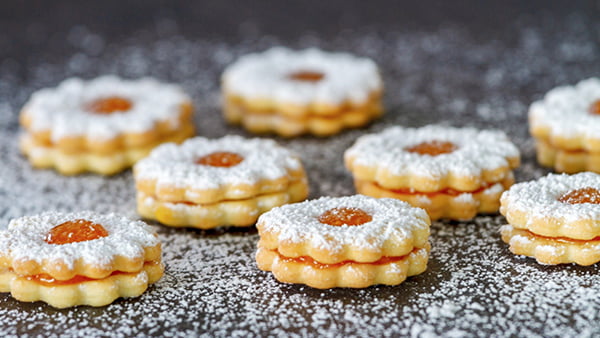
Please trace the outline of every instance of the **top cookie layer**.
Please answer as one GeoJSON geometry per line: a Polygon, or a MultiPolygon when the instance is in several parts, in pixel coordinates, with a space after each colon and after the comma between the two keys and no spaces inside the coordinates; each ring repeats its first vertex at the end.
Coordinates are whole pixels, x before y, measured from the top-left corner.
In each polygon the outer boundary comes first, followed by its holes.
{"type": "Polygon", "coordinates": [[[591,78],[583,81],[574,86],[563,86],[555,88],[548,92],[543,99],[535,102],[530,106],[529,113],[530,126],[532,134],[537,137],[547,139],[553,144],[568,149],[583,149],[600,152],[600,114],[592,112],[592,106],[600,100],[600,78],[591,78]]]}
{"type": "Polygon", "coordinates": [[[313,103],[321,103],[338,105],[348,101],[357,104],[367,101],[372,93],[382,91],[382,82],[377,67],[373,61],[367,58],[358,57],[345,53],[330,53],[315,49],[295,51],[279,47],[260,53],[255,53],[244,56],[226,69],[222,77],[223,85],[226,93],[250,99],[266,100],[273,101],[277,104],[288,103],[302,105],[307,105],[313,103]],[[296,80],[292,78],[293,74],[304,73],[318,74],[321,78],[309,81],[296,80]]]}
{"type": "Polygon", "coordinates": [[[594,173],[586,172],[573,175],[563,175],[551,174],[534,181],[519,183],[514,185],[502,195],[500,212],[506,217],[509,224],[516,228],[526,229],[543,236],[560,237],[587,240],[600,236],[600,204],[588,203],[574,203],[562,202],[558,199],[575,190],[586,188],[600,189],[600,175],[594,173]]]}
{"type": "Polygon", "coordinates": [[[519,151],[503,132],[490,130],[478,130],[471,128],[457,128],[432,125],[418,128],[391,127],[379,133],[362,136],[344,154],[346,166],[353,174],[356,179],[373,181],[387,189],[403,189],[408,188],[422,192],[433,192],[447,188],[451,188],[466,192],[475,190],[481,187],[482,183],[495,183],[505,178],[508,171],[519,165],[519,151]],[[453,144],[454,150],[434,156],[408,150],[412,147],[429,142],[447,142],[453,144]]]}
{"type": "Polygon", "coordinates": [[[428,242],[430,220],[425,211],[411,206],[406,202],[386,198],[378,199],[361,195],[337,198],[325,197],[314,200],[277,207],[259,217],[257,228],[261,237],[259,245],[268,249],[277,250],[286,257],[295,257],[308,256],[322,263],[333,264],[348,260],[360,262],[374,262],[385,256],[395,257],[407,254],[415,248],[424,248],[428,242]],[[319,216],[333,208],[357,208],[372,216],[371,221],[358,225],[345,225],[337,226],[320,223],[319,216]]]}
{"type": "Polygon", "coordinates": [[[272,140],[255,138],[247,139],[237,136],[226,136],[219,139],[210,139],[199,137],[189,139],[180,145],[166,144],[156,147],[148,157],[138,162],[134,168],[135,179],[139,189],[165,200],[171,200],[168,196],[180,189],[184,190],[183,194],[176,193],[184,200],[199,203],[209,203],[218,201],[224,198],[229,199],[247,198],[258,194],[286,189],[290,182],[304,179],[304,170],[298,157],[272,140]],[[201,158],[218,152],[229,152],[241,156],[242,161],[236,165],[228,167],[222,167],[199,164],[196,162],[201,158]]]}
{"type": "Polygon", "coordinates": [[[77,78],[66,79],[58,87],[43,89],[33,94],[22,110],[27,129],[33,132],[49,132],[51,140],[56,141],[63,138],[84,136],[94,140],[109,140],[127,133],[138,134],[153,130],[157,123],[164,122],[177,126],[182,112],[182,106],[190,103],[190,99],[179,86],[160,83],[154,79],[146,78],[135,80],[126,80],[113,76],[104,76],[88,81],[77,78]],[[90,111],[86,107],[94,100],[116,97],[128,100],[131,106],[127,111],[108,114],[98,114],[90,111]]]}
{"type": "Polygon", "coordinates": [[[7,230],[0,232],[0,266],[13,269],[17,274],[25,276],[45,273],[59,280],[64,280],[72,278],[76,275],[82,275],[97,278],[97,274],[108,274],[113,271],[118,271],[134,265],[141,267],[144,262],[147,250],[157,248],[157,256],[151,259],[160,259],[160,244],[154,230],[142,221],[133,221],[127,218],[113,214],[103,215],[87,211],[82,212],[68,213],[49,212],[34,216],[27,216],[12,220],[9,224],[7,230]],[[77,220],[85,220],[102,226],[107,232],[108,236],[90,240],[64,244],[49,244],[45,239],[51,229],[66,222],[77,220]]]}

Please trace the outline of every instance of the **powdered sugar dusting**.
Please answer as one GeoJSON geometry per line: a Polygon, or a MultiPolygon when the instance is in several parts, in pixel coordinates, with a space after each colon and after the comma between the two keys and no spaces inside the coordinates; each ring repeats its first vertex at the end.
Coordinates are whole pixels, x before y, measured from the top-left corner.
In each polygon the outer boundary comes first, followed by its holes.
{"type": "MultiPolygon", "coordinates": [[[[242,39],[232,43],[225,40],[191,38],[163,31],[178,31],[175,20],[158,20],[156,31],[146,30],[118,42],[85,26],[77,26],[69,36],[73,52],[58,61],[46,51],[28,54],[27,67],[15,67],[16,60],[3,60],[0,66],[0,143],[0,228],[5,226],[9,219],[50,210],[71,211],[89,209],[104,213],[115,212],[135,218],[135,189],[130,171],[108,178],[89,175],[62,177],[48,170],[33,170],[17,150],[17,112],[33,91],[73,76],[90,78],[112,72],[132,79],[150,75],[165,81],[180,83],[193,97],[196,108],[195,123],[200,135],[214,138],[229,134],[248,134],[223,122],[220,111],[218,78],[225,67],[241,55],[283,44],[299,49],[314,46],[335,50],[345,50],[374,59],[381,68],[388,94],[383,99],[388,112],[367,130],[352,130],[328,139],[304,138],[278,141],[301,156],[309,177],[312,197],[353,195],[352,177],[343,166],[342,153],[365,132],[377,132],[391,125],[418,126],[433,124],[503,129],[523,153],[523,164],[515,172],[517,181],[536,179],[549,171],[536,165],[534,146],[527,129],[527,106],[553,87],[578,81],[598,73],[597,33],[600,23],[580,15],[549,15],[546,10],[521,16],[507,23],[508,29],[493,27],[511,37],[509,42],[498,39],[479,39],[473,31],[440,22],[431,31],[416,29],[388,31],[359,28],[323,38],[314,33],[284,40],[252,30],[253,21],[243,23],[242,39]]],[[[600,310],[600,273],[598,265],[583,267],[573,265],[541,266],[533,259],[514,256],[501,240],[497,229],[507,221],[502,217],[479,216],[468,222],[435,222],[431,229],[432,250],[427,271],[394,287],[375,287],[359,290],[319,290],[276,282],[270,273],[259,271],[253,261],[258,237],[253,230],[202,231],[150,226],[159,231],[166,267],[165,276],[138,298],[121,300],[102,308],[81,307],[57,311],[41,303],[19,303],[6,294],[0,294],[0,335],[89,336],[314,336],[525,336],[597,336],[600,310]]]]}
{"type": "Polygon", "coordinates": [[[141,221],[133,221],[124,217],[113,214],[103,215],[91,212],[83,211],[84,212],[67,213],[47,212],[39,215],[23,217],[9,221],[8,228],[0,238],[0,253],[14,261],[34,261],[42,264],[60,261],[65,263],[69,268],[73,268],[76,261],[81,259],[84,264],[104,267],[111,263],[116,255],[131,258],[144,257],[144,248],[155,246],[158,242],[153,229],[141,221]],[[60,224],[79,219],[83,219],[103,226],[107,231],[109,235],[95,240],[58,245],[45,243],[44,239],[50,230],[60,224]]]}
{"type": "Polygon", "coordinates": [[[64,81],[55,88],[46,88],[32,94],[31,98],[25,105],[23,110],[32,120],[31,131],[49,131],[53,140],[57,140],[69,136],[87,136],[93,139],[111,139],[122,133],[138,133],[148,131],[155,127],[156,123],[166,121],[173,124],[178,123],[182,104],[190,102],[190,98],[176,85],[163,84],[151,78],[144,78],[137,80],[124,80],[114,76],[103,76],[89,81],[85,81],[79,78],[71,78],[64,81]],[[95,100],[115,96],[125,98],[131,102],[132,106],[127,112],[108,114],[97,114],[86,111],[84,107],[95,100]]]}
{"type": "Polygon", "coordinates": [[[278,103],[286,103],[307,104],[317,102],[321,103],[338,104],[349,101],[359,104],[365,102],[374,91],[380,91],[382,86],[381,80],[377,67],[373,61],[367,58],[361,58],[345,53],[329,53],[313,48],[300,51],[295,51],[279,47],[260,53],[255,53],[244,56],[228,67],[223,74],[223,85],[227,92],[251,99],[262,99],[273,100],[278,103]],[[319,81],[310,83],[287,79],[292,73],[300,71],[310,71],[322,73],[324,77],[319,81]]]}
{"type": "Polygon", "coordinates": [[[307,242],[312,246],[336,253],[340,252],[346,247],[368,250],[380,250],[388,239],[393,236],[400,242],[404,241],[415,236],[415,232],[424,230],[428,233],[429,224],[425,220],[429,219],[426,213],[423,209],[413,207],[402,201],[388,198],[378,199],[362,195],[335,198],[323,197],[315,200],[286,205],[272,209],[259,217],[257,223],[262,231],[274,233],[278,233],[278,241],[294,243],[307,242]],[[358,226],[331,226],[320,222],[319,217],[328,210],[341,207],[360,209],[371,216],[372,220],[358,226]]]}
{"type": "Polygon", "coordinates": [[[553,89],[547,93],[543,99],[535,102],[531,106],[529,112],[533,127],[541,126],[550,128],[552,134],[570,137],[577,136],[582,136],[594,138],[598,138],[598,132],[600,129],[600,116],[591,113],[591,108],[592,104],[600,99],[600,78],[590,78],[580,82],[573,86],[561,86],[553,89]]]}
{"type": "Polygon", "coordinates": [[[380,133],[361,136],[352,147],[345,152],[345,158],[355,158],[355,163],[366,166],[386,169],[396,175],[412,175],[437,178],[445,177],[450,174],[470,177],[479,176],[484,169],[493,169],[503,167],[510,167],[507,158],[519,157],[519,151],[503,132],[488,130],[479,131],[472,128],[455,128],[432,125],[419,128],[407,128],[398,126],[389,128],[380,133]],[[435,156],[425,155],[407,151],[406,148],[430,141],[441,141],[450,142],[458,147],[452,152],[435,156]]]}
{"type": "Polygon", "coordinates": [[[600,175],[588,172],[573,175],[561,174],[551,174],[534,181],[519,183],[514,185],[507,191],[503,193],[502,200],[502,209],[514,209],[526,212],[533,217],[540,218],[553,218],[564,219],[566,224],[589,219],[600,222],[600,204],[584,203],[572,204],[559,201],[560,197],[574,190],[591,187],[595,187],[600,188],[600,175]]]}
{"type": "Polygon", "coordinates": [[[219,139],[210,139],[199,137],[186,140],[183,144],[179,145],[171,143],[162,145],[154,149],[148,157],[138,162],[135,166],[136,178],[156,180],[157,185],[166,184],[178,187],[189,187],[199,189],[215,189],[224,185],[247,184],[253,185],[263,180],[286,177],[291,170],[298,170],[303,167],[298,157],[272,140],[255,138],[248,139],[237,136],[226,136],[219,139]],[[244,161],[232,167],[217,167],[205,165],[200,165],[195,163],[199,158],[216,152],[232,152],[242,156],[244,161]]]}

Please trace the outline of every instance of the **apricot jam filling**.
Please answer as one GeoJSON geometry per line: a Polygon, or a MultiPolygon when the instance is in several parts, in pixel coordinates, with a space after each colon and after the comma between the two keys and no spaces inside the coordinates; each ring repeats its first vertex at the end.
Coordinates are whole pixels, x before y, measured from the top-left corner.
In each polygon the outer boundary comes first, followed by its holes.
{"type": "Polygon", "coordinates": [[[381,189],[389,191],[396,194],[409,195],[425,195],[431,197],[439,195],[446,195],[455,197],[464,193],[475,194],[481,193],[496,183],[490,183],[484,182],[479,188],[471,191],[461,191],[451,188],[446,188],[438,191],[430,192],[422,192],[414,190],[410,188],[392,189],[388,189],[381,186],[375,183],[381,189]]]}
{"type": "Polygon", "coordinates": [[[357,226],[371,221],[373,217],[366,212],[361,209],[357,208],[338,207],[326,211],[317,218],[319,222],[333,226],[340,226],[344,225],[351,226],[357,226]]]}
{"type": "Polygon", "coordinates": [[[599,99],[595,101],[590,105],[589,112],[594,115],[600,115],[600,99],[599,99]]]}
{"type": "Polygon", "coordinates": [[[321,73],[321,72],[305,70],[301,70],[288,74],[288,78],[295,81],[308,82],[316,82],[320,81],[324,78],[325,74],[321,73]]]}
{"type": "Polygon", "coordinates": [[[44,241],[49,244],[55,244],[60,245],[93,240],[104,237],[108,237],[109,233],[103,226],[84,219],[75,219],[77,220],[68,221],[54,227],[46,234],[44,241]]]}
{"type": "Polygon", "coordinates": [[[443,154],[451,153],[458,148],[454,143],[445,141],[432,140],[424,142],[405,148],[406,151],[423,155],[437,156],[443,154]]]}
{"type": "MultiPolygon", "coordinates": [[[[45,274],[38,274],[31,276],[26,276],[25,279],[45,286],[52,286],[69,285],[81,283],[89,281],[100,280],[84,276],[78,275],[68,280],[58,280],[49,275],[45,274]]],[[[105,278],[112,276],[123,274],[125,274],[128,272],[115,271],[105,278]]]]}
{"type": "Polygon", "coordinates": [[[211,166],[216,167],[226,167],[224,168],[236,166],[244,160],[243,156],[232,152],[215,152],[210,154],[209,154],[199,158],[196,160],[196,164],[211,166]]]}
{"type": "Polygon", "coordinates": [[[545,236],[537,234],[525,229],[517,229],[519,230],[527,232],[530,236],[537,237],[537,238],[551,240],[565,243],[578,244],[582,244],[589,243],[595,241],[600,241],[600,236],[587,240],[580,239],[576,239],[565,237],[555,237],[545,236]]]}
{"type": "Polygon", "coordinates": [[[558,201],[565,203],[572,204],[581,204],[585,203],[596,204],[600,204],[600,192],[598,189],[591,187],[587,187],[578,189],[567,192],[560,197],[559,197],[558,201]]]}
{"type": "MultiPolygon", "coordinates": [[[[276,251],[282,261],[286,263],[293,263],[306,264],[310,265],[314,268],[323,269],[327,269],[338,268],[348,264],[365,264],[377,266],[378,265],[383,265],[398,262],[404,260],[408,255],[393,257],[385,256],[376,261],[367,263],[348,260],[337,263],[329,264],[319,262],[308,256],[303,256],[292,258],[283,256],[276,251]]],[[[415,252],[420,249],[416,248],[412,251],[415,252]]]]}
{"type": "Polygon", "coordinates": [[[111,114],[117,112],[125,112],[131,109],[133,105],[131,101],[125,98],[117,96],[109,96],[111,97],[100,98],[90,102],[85,105],[85,110],[98,114],[111,114]]]}

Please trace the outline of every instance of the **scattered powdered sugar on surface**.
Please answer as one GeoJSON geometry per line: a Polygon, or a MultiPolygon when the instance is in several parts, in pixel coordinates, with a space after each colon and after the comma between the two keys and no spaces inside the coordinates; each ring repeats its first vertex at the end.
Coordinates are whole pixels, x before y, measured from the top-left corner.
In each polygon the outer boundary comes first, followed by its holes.
{"type": "Polygon", "coordinates": [[[535,126],[545,126],[551,128],[551,133],[555,135],[574,136],[580,135],[596,138],[600,129],[600,117],[596,114],[590,113],[592,104],[600,99],[600,78],[590,78],[581,81],[575,85],[566,85],[555,88],[549,91],[542,100],[537,101],[532,104],[530,108],[529,113],[535,126]]]}
{"type": "Polygon", "coordinates": [[[156,180],[157,186],[164,184],[179,187],[189,187],[199,189],[216,189],[225,185],[246,184],[252,185],[264,180],[271,180],[287,176],[290,170],[299,170],[302,166],[298,157],[272,140],[255,138],[245,138],[233,135],[215,139],[209,139],[202,137],[197,137],[187,140],[180,145],[171,143],[162,145],[154,149],[148,157],[135,164],[136,178],[156,180]],[[199,158],[216,152],[231,152],[242,156],[243,160],[239,164],[229,167],[218,167],[195,164],[199,158]]]}
{"type": "Polygon", "coordinates": [[[98,214],[93,212],[81,211],[70,213],[61,213],[49,211],[39,215],[26,216],[11,220],[4,235],[0,237],[0,253],[14,261],[33,261],[39,264],[53,264],[57,261],[63,261],[69,268],[73,268],[76,261],[81,260],[86,264],[98,266],[105,266],[111,263],[116,255],[129,258],[138,258],[144,256],[144,248],[155,246],[158,242],[154,229],[140,221],[134,221],[122,216],[111,214],[98,214]],[[60,245],[48,244],[44,240],[52,228],[66,222],[81,219],[102,225],[110,235],[91,241],[84,241],[60,245]]]}
{"type": "Polygon", "coordinates": [[[157,123],[166,121],[170,123],[177,123],[181,114],[181,105],[191,100],[177,85],[159,83],[153,78],[144,78],[133,80],[125,80],[108,74],[88,81],[77,78],[70,78],[58,84],[56,88],[46,88],[32,94],[31,98],[25,105],[23,109],[32,120],[31,131],[49,131],[52,139],[56,140],[71,136],[87,136],[92,139],[111,139],[122,133],[136,133],[145,132],[153,129],[157,123]],[[125,113],[118,112],[110,114],[98,114],[86,111],[85,106],[94,100],[103,99],[115,96],[129,100],[133,106],[125,113]]]}
{"type": "Polygon", "coordinates": [[[515,184],[503,194],[503,208],[509,210],[513,209],[522,211],[538,219],[542,218],[556,218],[565,220],[565,226],[570,222],[591,219],[591,220],[600,221],[600,205],[589,203],[580,203],[572,204],[559,201],[560,197],[572,191],[579,189],[593,187],[600,188],[600,175],[589,172],[571,175],[563,174],[549,174],[534,181],[524,182],[515,184]]]}
{"type": "Polygon", "coordinates": [[[333,253],[339,253],[348,248],[373,251],[381,250],[383,246],[391,243],[406,243],[409,239],[413,239],[417,242],[417,233],[428,233],[429,223],[425,220],[429,218],[423,209],[413,207],[402,201],[388,198],[378,199],[361,195],[334,198],[324,197],[314,200],[277,207],[259,217],[257,222],[261,232],[277,233],[279,243],[308,243],[313,247],[329,251],[333,253]],[[341,207],[350,208],[356,208],[365,212],[372,217],[371,221],[365,223],[358,226],[330,226],[319,221],[319,216],[329,210],[341,207]]]}
{"type": "Polygon", "coordinates": [[[223,75],[223,84],[228,93],[251,99],[273,100],[278,103],[292,103],[301,104],[320,103],[339,104],[345,101],[349,101],[359,104],[365,102],[373,92],[381,90],[382,85],[377,66],[372,60],[345,53],[329,53],[314,48],[298,51],[291,50],[286,48],[276,47],[262,53],[253,53],[242,57],[226,69],[223,75]],[[297,81],[287,78],[292,74],[305,71],[321,73],[323,78],[315,82],[297,81]]]}
{"type": "MultiPolygon", "coordinates": [[[[319,290],[276,282],[270,273],[258,271],[253,258],[258,237],[254,230],[233,229],[206,231],[167,228],[154,225],[163,244],[165,276],[138,298],[119,300],[106,307],[57,310],[40,303],[20,303],[0,293],[0,335],[87,336],[188,336],[196,334],[215,336],[429,336],[592,336],[600,334],[600,274],[597,266],[581,267],[573,265],[541,266],[532,259],[513,256],[499,237],[499,227],[506,222],[502,216],[480,216],[469,222],[434,222],[431,231],[432,249],[427,271],[394,287],[378,286],[360,290],[319,290]]],[[[550,89],[562,84],[574,83],[599,73],[597,38],[598,25],[589,28],[578,16],[566,17],[543,29],[525,20],[516,20],[510,31],[513,41],[479,40],[458,27],[443,25],[434,31],[342,32],[327,41],[310,34],[286,43],[293,48],[317,46],[331,50],[348,50],[374,59],[380,67],[387,93],[383,98],[388,113],[366,130],[352,130],[324,140],[308,137],[278,141],[301,156],[309,177],[312,198],[353,194],[352,177],[344,168],[342,154],[359,136],[382,130],[392,124],[414,127],[432,123],[504,130],[523,153],[523,165],[515,171],[517,182],[541,177],[548,173],[534,162],[534,144],[527,132],[527,107],[550,89]]],[[[5,227],[9,219],[41,213],[45,210],[115,212],[136,218],[134,185],[131,171],[107,178],[91,175],[62,177],[50,170],[33,170],[17,151],[17,113],[30,94],[39,88],[53,86],[68,77],[79,76],[89,78],[110,73],[130,78],[149,76],[181,84],[191,95],[197,108],[195,123],[201,136],[218,137],[228,134],[246,134],[239,128],[227,127],[220,116],[218,82],[221,71],[237,57],[285,42],[276,38],[247,36],[244,43],[190,39],[147,32],[118,43],[108,43],[108,38],[79,26],[72,35],[75,52],[63,60],[33,54],[23,77],[10,61],[0,62],[0,155],[0,227],[5,227]]]]}
{"type": "Polygon", "coordinates": [[[382,132],[363,136],[358,139],[354,145],[345,152],[345,157],[354,159],[355,163],[360,165],[388,171],[395,175],[403,176],[410,175],[439,178],[449,175],[466,176],[480,176],[484,169],[491,170],[502,167],[510,167],[507,158],[519,157],[519,151],[503,132],[488,130],[477,130],[473,128],[456,128],[433,125],[429,125],[419,128],[406,128],[398,126],[388,128],[382,132]],[[414,152],[407,151],[406,148],[430,141],[439,141],[450,142],[457,147],[454,151],[436,156],[424,155],[414,152]]]}

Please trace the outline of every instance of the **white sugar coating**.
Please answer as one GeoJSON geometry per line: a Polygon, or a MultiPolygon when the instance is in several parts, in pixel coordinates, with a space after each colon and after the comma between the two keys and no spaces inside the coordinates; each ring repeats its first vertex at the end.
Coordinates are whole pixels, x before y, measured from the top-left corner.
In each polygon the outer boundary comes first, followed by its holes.
{"type": "Polygon", "coordinates": [[[121,256],[129,258],[138,258],[144,256],[144,248],[154,246],[159,243],[154,230],[142,221],[136,221],[114,214],[100,214],[89,211],[84,211],[69,213],[49,212],[33,216],[26,216],[11,220],[6,230],[2,230],[0,238],[0,253],[14,261],[27,261],[31,260],[39,263],[60,261],[65,263],[69,268],[73,268],[76,261],[80,260],[84,264],[102,267],[106,266],[112,262],[115,256],[121,256]],[[101,225],[108,232],[108,236],[93,240],[59,245],[47,243],[44,239],[52,228],[66,222],[81,219],[101,225]]]}
{"type": "MultiPolygon", "coordinates": [[[[106,178],[93,175],[63,177],[50,170],[34,170],[18,152],[17,132],[18,110],[34,90],[74,76],[89,78],[113,72],[131,78],[151,75],[162,80],[180,83],[192,96],[199,113],[194,116],[199,135],[215,138],[228,134],[246,134],[242,129],[229,127],[221,117],[218,78],[225,66],[241,55],[282,43],[300,49],[312,46],[350,51],[373,58],[380,65],[388,94],[383,98],[390,112],[366,130],[351,130],[327,139],[303,138],[279,141],[300,155],[309,175],[311,198],[354,194],[352,177],[344,168],[341,155],[361,134],[376,132],[392,124],[416,126],[432,123],[503,129],[523,152],[523,163],[515,172],[517,181],[536,179],[549,171],[536,164],[534,146],[527,129],[527,107],[537,97],[553,87],[598,74],[597,39],[600,23],[573,12],[565,17],[538,10],[508,22],[509,30],[493,26],[493,31],[506,33],[510,41],[478,38],[479,33],[441,22],[428,30],[409,29],[386,32],[361,26],[324,37],[318,32],[287,39],[262,31],[250,21],[241,24],[240,38],[234,40],[193,37],[177,33],[178,21],[157,17],[154,25],[119,41],[83,25],[75,27],[68,37],[72,47],[53,53],[61,44],[51,44],[35,53],[29,53],[26,67],[15,67],[16,60],[6,58],[0,66],[0,203],[0,228],[5,227],[9,219],[50,210],[70,211],[88,209],[136,217],[133,179],[130,171],[106,178]]],[[[506,219],[481,215],[468,222],[434,222],[430,239],[432,247],[427,270],[395,287],[378,286],[360,290],[316,290],[305,286],[282,284],[256,267],[254,258],[258,236],[251,230],[204,231],[172,229],[152,223],[163,245],[165,276],[138,298],[121,299],[103,308],[80,307],[57,311],[43,303],[21,303],[0,292],[0,336],[171,336],[372,336],[389,337],[476,336],[586,337],[599,335],[600,293],[600,265],[581,267],[573,265],[541,266],[532,259],[513,256],[497,231],[506,219]]],[[[36,33],[40,27],[53,30],[41,23],[18,23],[36,33]]]]}
{"type": "Polygon", "coordinates": [[[143,78],[136,80],[127,80],[111,75],[106,75],[88,81],[78,78],[71,78],[64,81],[54,88],[47,88],[34,92],[22,109],[32,119],[31,131],[42,131],[49,130],[53,140],[71,136],[86,136],[97,140],[111,139],[123,133],[140,133],[152,130],[158,122],[167,122],[176,127],[179,122],[179,118],[181,114],[181,105],[191,101],[179,86],[161,83],[151,78],[143,78]],[[128,100],[133,104],[127,112],[117,112],[109,114],[99,114],[87,111],[85,107],[93,101],[111,97],[120,97],[128,100]]]}
{"type": "Polygon", "coordinates": [[[314,102],[333,104],[338,104],[348,101],[359,104],[365,102],[373,92],[380,91],[382,87],[382,81],[375,63],[367,58],[354,56],[347,53],[331,53],[312,48],[300,51],[296,51],[281,47],[275,47],[261,53],[255,53],[243,56],[224,71],[222,78],[223,86],[226,92],[246,98],[272,100],[279,103],[309,104],[314,102]],[[288,78],[292,73],[307,71],[320,73],[325,76],[319,81],[299,81],[288,78]]]}
{"type": "Polygon", "coordinates": [[[275,141],[268,139],[253,138],[249,139],[234,135],[230,135],[217,139],[209,139],[202,137],[192,138],[179,145],[172,143],[164,144],[154,149],[149,156],[138,162],[135,166],[136,179],[156,180],[157,187],[163,184],[184,188],[188,187],[198,189],[216,189],[224,185],[247,184],[253,185],[263,180],[270,180],[288,176],[290,171],[300,170],[302,166],[299,158],[290,151],[278,145],[275,141]],[[231,152],[242,156],[243,160],[239,164],[229,167],[220,167],[196,164],[198,159],[216,152],[231,152]]]}
{"type": "Polygon", "coordinates": [[[400,126],[390,127],[379,133],[361,136],[343,155],[347,158],[354,158],[355,164],[389,170],[394,175],[403,175],[421,176],[431,178],[440,178],[450,174],[471,177],[480,176],[483,170],[491,170],[502,167],[510,167],[507,158],[519,157],[519,150],[508,138],[504,132],[496,130],[479,130],[472,128],[457,128],[435,125],[429,125],[419,128],[407,128],[400,126]],[[407,151],[406,148],[433,141],[452,142],[457,148],[453,152],[435,156],[425,155],[407,151]]]}
{"type": "Polygon", "coordinates": [[[543,99],[535,102],[530,106],[529,113],[534,127],[545,127],[550,128],[551,134],[568,137],[579,136],[583,136],[593,138],[599,138],[600,128],[600,115],[590,113],[592,105],[596,102],[600,100],[600,78],[593,77],[582,81],[572,87],[568,85],[557,87],[548,92],[543,99]]]}
{"type": "Polygon", "coordinates": [[[560,197],[574,190],[591,187],[600,190],[600,175],[595,173],[587,172],[572,175],[562,174],[551,174],[533,181],[519,183],[514,185],[502,195],[502,208],[511,209],[522,211],[537,218],[555,218],[562,219],[566,224],[577,221],[589,219],[597,221],[600,221],[600,204],[582,203],[576,204],[564,203],[558,200],[560,197]]]}
{"type": "Polygon", "coordinates": [[[429,230],[428,216],[423,209],[413,207],[407,203],[399,200],[386,198],[379,199],[362,195],[355,195],[344,197],[322,197],[318,199],[277,207],[261,215],[257,222],[265,232],[279,233],[278,238],[279,242],[294,243],[306,242],[316,248],[321,248],[336,253],[341,251],[346,246],[356,247],[357,249],[374,250],[382,248],[384,242],[393,236],[402,241],[412,237],[414,232],[418,231],[429,230]],[[372,217],[371,221],[358,226],[333,226],[319,222],[318,218],[328,210],[341,207],[361,209],[372,217]]]}

